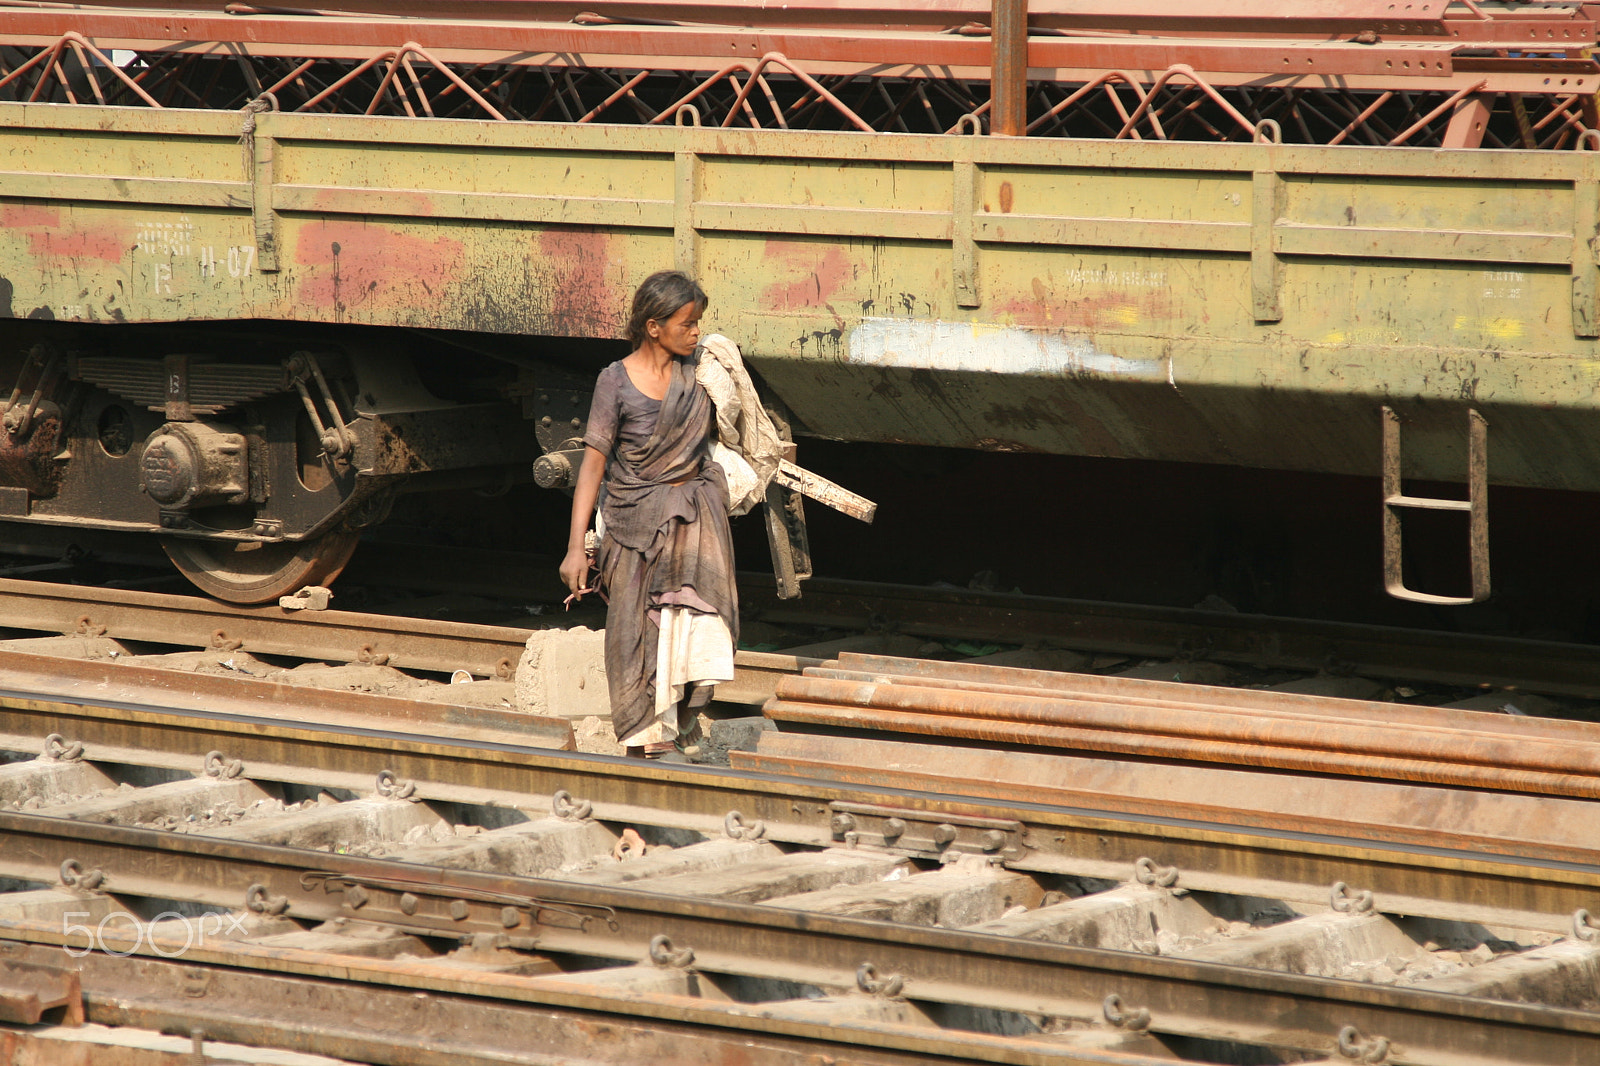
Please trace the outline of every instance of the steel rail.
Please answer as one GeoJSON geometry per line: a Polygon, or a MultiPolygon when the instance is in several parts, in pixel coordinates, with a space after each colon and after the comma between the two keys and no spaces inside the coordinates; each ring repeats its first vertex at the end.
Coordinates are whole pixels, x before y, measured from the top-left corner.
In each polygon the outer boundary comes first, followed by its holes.
{"type": "Polygon", "coordinates": [[[595,816],[609,822],[673,827],[718,836],[734,811],[746,822],[761,821],[769,839],[812,847],[892,837],[885,825],[893,818],[911,827],[891,850],[937,862],[965,854],[989,856],[1016,870],[1127,880],[1141,858],[1180,868],[1187,887],[1325,905],[1329,885],[1339,881],[1374,891],[1393,912],[1565,932],[1576,909],[1600,910],[1600,855],[1590,850],[1467,834],[1437,833],[1421,837],[1352,821],[1331,830],[1231,824],[1226,816],[1208,818],[1069,805],[984,798],[703,767],[658,765],[499,741],[439,737],[413,731],[341,728],[258,716],[41,699],[0,693],[6,713],[0,750],[43,751],[47,733],[84,744],[84,759],[198,772],[212,751],[242,763],[247,777],[368,794],[381,774],[414,784],[418,799],[529,808],[563,792],[593,804],[595,816]]]}
{"type": "MultiPolygon", "coordinates": [[[[745,1005],[652,993],[551,992],[534,1002],[515,997],[528,980],[508,974],[465,974],[459,965],[363,958],[298,949],[240,946],[189,949],[178,958],[91,953],[73,961],[90,1023],[173,1032],[203,1031],[207,1038],[393,1066],[502,1066],[508,1062],[661,1063],[730,1061],[756,1066],[788,1066],[838,1057],[867,1066],[910,1066],[931,1061],[992,1062],[1008,1050],[1017,1062],[1032,1043],[1033,1060],[1065,1066],[1171,1066],[1171,1057],[1048,1046],[1047,1040],[1021,1041],[906,1026],[876,1026],[880,1033],[897,1037],[894,1047],[869,1047],[840,1034],[865,1023],[826,1025],[755,1017],[745,1005]],[[293,1014],[262,1011],[263,1003],[294,1003],[293,1014]]],[[[51,967],[62,963],[62,945],[41,922],[0,925],[0,975],[13,966],[51,967]]]]}
{"type": "Polygon", "coordinates": [[[1592,804],[1582,801],[1338,778],[1294,776],[1246,769],[1164,764],[1158,769],[1146,761],[936,745],[898,736],[894,740],[787,732],[764,735],[757,750],[729,752],[732,768],[835,782],[846,787],[865,785],[1022,803],[1049,804],[1110,813],[1161,816],[1180,811],[1187,818],[1246,829],[1257,828],[1386,841],[1421,850],[1444,843],[1478,852],[1511,851],[1524,857],[1568,861],[1595,849],[1592,804]]]}
{"type": "Polygon", "coordinates": [[[1600,697],[1600,659],[1594,646],[1200,610],[819,579],[808,582],[803,599],[783,602],[753,579],[741,582],[741,605],[755,616],[776,624],[859,626],[862,619],[910,635],[1023,644],[1040,642],[1081,650],[1124,655],[1208,660],[1267,669],[1282,668],[1357,674],[1379,678],[1498,688],[1591,698],[1600,697]]]}
{"type": "Polygon", "coordinates": [[[464,742],[502,741],[568,750],[575,746],[569,721],[514,710],[399,698],[364,692],[288,684],[261,678],[205,674],[98,660],[83,660],[8,651],[0,655],[0,706],[21,702],[169,708],[238,716],[290,725],[314,722],[328,729],[408,730],[435,737],[451,737],[464,742]]]}
{"type": "MultiPolygon", "coordinates": [[[[290,656],[301,659],[383,664],[402,669],[446,673],[461,669],[482,677],[510,679],[532,631],[528,629],[344,611],[287,611],[275,606],[241,607],[202,597],[85,587],[0,578],[0,616],[11,629],[97,636],[158,644],[245,650],[252,654],[290,656]]],[[[772,694],[777,678],[821,660],[743,651],[736,655],[736,679],[719,694],[723,701],[758,705],[772,694]]]]}
{"type": "MultiPolygon", "coordinates": [[[[1330,670],[1380,678],[1600,698],[1600,661],[1593,646],[1256,615],[814,578],[801,600],[781,601],[772,590],[770,575],[740,574],[741,605],[748,616],[779,624],[881,629],[934,639],[961,639],[1055,646],[1143,657],[1196,658],[1266,669],[1330,670]]],[[[350,662],[384,661],[399,668],[448,672],[462,667],[479,676],[509,676],[531,630],[340,611],[290,612],[274,607],[240,608],[204,598],[0,578],[0,615],[12,629],[65,633],[98,633],[117,639],[197,646],[232,644],[251,652],[350,662]]],[[[418,566],[418,548],[378,543],[363,545],[346,578],[420,589],[558,600],[562,594],[546,560],[514,553],[456,552],[446,566],[418,566]]],[[[776,654],[740,652],[740,679],[718,692],[756,705],[771,694],[776,678],[818,662],[776,654]]]]}
{"type": "Polygon", "coordinates": [[[464,669],[479,676],[510,677],[530,630],[340,611],[294,612],[271,606],[243,608],[206,598],[0,579],[0,616],[10,628],[88,635],[172,645],[242,649],[257,653],[351,662],[385,663],[401,668],[442,672],[464,669]]]}
{"type": "MultiPolygon", "coordinates": [[[[1493,688],[1600,699],[1600,659],[1593,645],[1543,641],[1263,615],[822,578],[810,578],[800,599],[778,599],[770,574],[740,573],[740,606],[746,616],[773,623],[857,629],[873,628],[929,638],[1047,645],[1104,653],[1154,658],[1200,659],[1259,668],[1349,673],[1392,680],[1493,688]]],[[[554,602],[564,594],[555,578],[555,560],[512,552],[454,551],[448,566],[419,566],[415,547],[375,542],[364,544],[345,574],[349,582],[393,583],[424,590],[522,596],[554,602]]]]}
{"type": "MultiPolygon", "coordinates": [[[[1508,1003],[1041,942],[663,895],[642,891],[482,873],[0,812],[0,873],[48,883],[69,859],[106,875],[98,891],[229,907],[240,906],[252,884],[287,902],[288,914],[312,921],[369,921],[425,936],[468,938],[474,935],[525,937],[528,950],[633,961],[648,959],[657,937],[693,949],[694,966],[701,971],[849,989],[863,963],[900,977],[907,998],[1067,1017],[1095,1017],[1104,998],[1114,995],[1150,1010],[1154,1030],[1329,1052],[1347,1025],[1405,1048],[1403,1061],[1438,1062],[1471,1053],[1493,1061],[1574,1066],[1600,1055],[1600,1014],[1508,1003]]],[[[874,1033],[856,1030],[837,1034],[873,1047],[874,1033]]]]}
{"type": "MultiPolygon", "coordinates": [[[[741,605],[747,616],[778,624],[884,629],[915,636],[1057,646],[1096,652],[1156,658],[1203,659],[1264,669],[1324,670],[1388,679],[1600,698],[1600,659],[1593,646],[1268,616],[815,578],[800,600],[778,600],[768,574],[739,574],[741,605]]],[[[509,676],[531,630],[340,611],[288,612],[275,607],[240,608],[204,598],[0,578],[0,614],[10,628],[62,633],[99,632],[116,639],[199,646],[238,640],[246,651],[353,662],[382,660],[400,668],[448,672],[462,667],[479,676],[509,676]]],[[[419,548],[379,543],[363,545],[346,578],[420,589],[558,601],[563,594],[546,559],[513,553],[455,552],[447,566],[419,565],[419,548]]],[[[740,652],[740,679],[719,689],[719,698],[758,704],[770,694],[777,678],[818,662],[777,654],[740,652]]]]}
{"type": "Polygon", "coordinates": [[[939,669],[946,664],[846,655],[839,662],[781,680],[764,713],[774,720],[854,730],[917,733],[981,740],[990,745],[1027,745],[1123,753],[1147,757],[1287,768],[1303,771],[1600,798],[1600,729],[1591,723],[1324,698],[1107,677],[1073,675],[990,667],[989,671],[1014,683],[985,683],[937,676],[959,672],[975,679],[985,668],[939,669]],[[1031,673],[1049,687],[1023,684],[1031,673]]]}
{"type": "MultiPolygon", "coordinates": [[[[87,25],[124,28],[144,23],[156,24],[166,36],[218,26],[229,28],[222,40],[254,41],[292,33],[318,41],[347,40],[364,26],[378,34],[390,26],[453,27],[482,34],[484,27],[577,27],[593,31],[687,30],[724,32],[738,28],[870,31],[879,30],[986,37],[992,12],[991,2],[909,6],[867,5],[785,5],[780,8],[755,8],[703,2],[660,5],[651,10],[670,17],[638,18],[638,4],[600,0],[574,19],[572,5],[520,4],[508,10],[505,5],[404,5],[368,4],[358,11],[323,10],[317,13],[236,3],[220,18],[214,8],[183,11],[180,4],[133,3],[82,5],[13,3],[0,4],[6,15],[80,19],[87,25]]],[[[1239,36],[1319,39],[1371,30],[1389,39],[1454,44],[1515,43],[1539,51],[1593,44],[1596,20],[1579,5],[1498,5],[1497,18],[1444,18],[1445,3],[1428,5],[1431,11],[1397,12],[1384,6],[1342,2],[1314,11],[1299,5],[1287,11],[1266,12],[1238,5],[1199,4],[1176,10],[1161,2],[1132,5],[1055,5],[1036,1],[1029,4],[1028,30],[1036,36],[1067,30],[1082,35],[1111,31],[1126,37],[1165,38],[1239,36]]]]}
{"type": "MultiPolygon", "coordinates": [[[[767,577],[745,573],[739,581],[746,615],[781,624],[806,624],[858,629],[870,626],[923,637],[1048,644],[1092,651],[1155,657],[1196,657],[1260,668],[1328,669],[1396,680],[1438,682],[1592,698],[1600,695],[1600,660],[1589,646],[1203,611],[816,579],[800,601],[778,601],[767,577]]],[[[0,578],[0,613],[10,628],[199,647],[237,647],[250,653],[349,662],[383,662],[406,669],[510,678],[532,630],[344,611],[292,612],[275,607],[243,608],[200,597],[105,589],[0,578]]],[[[538,560],[489,554],[464,560],[461,569],[416,567],[414,550],[374,545],[354,579],[399,575],[396,581],[422,588],[456,588],[559,599],[555,584],[538,560]]],[[[774,694],[779,679],[820,664],[818,659],[740,650],[735,682],[718,687],[718,700],[757,707],[774,694]]]]}

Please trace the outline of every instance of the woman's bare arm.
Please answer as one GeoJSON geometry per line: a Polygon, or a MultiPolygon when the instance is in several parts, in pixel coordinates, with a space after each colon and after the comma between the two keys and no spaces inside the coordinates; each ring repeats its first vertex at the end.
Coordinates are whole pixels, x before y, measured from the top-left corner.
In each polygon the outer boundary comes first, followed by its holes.
{"type": "Polygon", "coordinates": [[[585,536],[592,518],[605,465],[605,456],[593,446],[586,446],[575,485],[567,554],[560,565],[560,576],[572,593],[584,588],[588,569],[588,562],[585,550],[585,536]]]}

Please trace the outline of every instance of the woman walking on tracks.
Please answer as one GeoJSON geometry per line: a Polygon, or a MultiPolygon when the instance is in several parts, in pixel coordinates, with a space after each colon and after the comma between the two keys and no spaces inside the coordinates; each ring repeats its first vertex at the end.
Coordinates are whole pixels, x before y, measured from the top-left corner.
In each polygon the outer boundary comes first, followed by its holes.
{"type": "Polygon", "coordinates": [[[697,750],[699,709],[709,702],[714,683],[733,679],[733,649],[737,631],[737,606],[725,474],[709,457],[716,420],[713,403],[695,378],[699,321],[708,301],[704,291],[685,274],[668,270],[648,277],[634,295],[627,333],[635,351],[600,371],[585,436],[586,450],[575,489],[568,549],[559,572],[575,595],[587,591],[586,534],[599,497],[598,588],[608,600],[605,653],[614,731],[630,756],[679,760],[697,750]]]}

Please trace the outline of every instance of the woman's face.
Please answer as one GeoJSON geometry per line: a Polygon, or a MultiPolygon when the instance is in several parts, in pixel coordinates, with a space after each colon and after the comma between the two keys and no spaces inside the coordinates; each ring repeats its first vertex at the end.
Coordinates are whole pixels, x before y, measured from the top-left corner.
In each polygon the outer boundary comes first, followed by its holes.
{"type": "Polygon", "coordinates": [[[683,304],[670,318],[663,321],[652,319],[647,324],[647,330],[656,343],[672,355],[686,357],[692,354],[700,339],[700,310],[694,302],[683,304]]]}

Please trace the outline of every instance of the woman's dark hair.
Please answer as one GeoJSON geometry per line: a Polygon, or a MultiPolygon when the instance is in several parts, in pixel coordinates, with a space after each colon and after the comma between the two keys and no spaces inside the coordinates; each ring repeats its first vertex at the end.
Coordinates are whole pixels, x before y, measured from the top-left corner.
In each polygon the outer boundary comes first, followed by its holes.
{"type": "Polygon", "coordinates": [[[663,323],[687,304],[694,303],[698,312],[703,312],[708,302],[707,296],[701,287],[687,275],[679,271],[661,271],[651,275],[639,286],[634,295],[627,330],[628,339],[637,349],[647,340],[646,323],[652,319],[663,323]]]}

